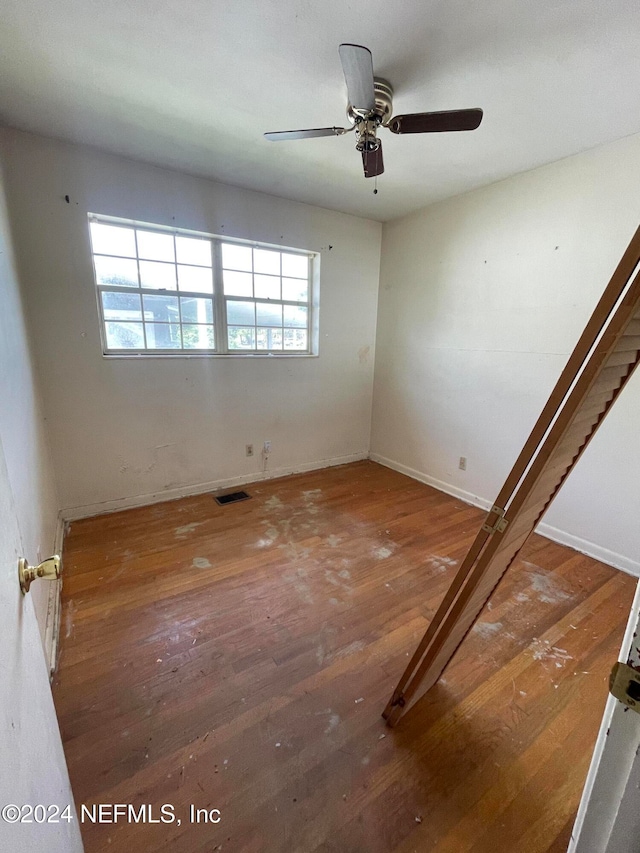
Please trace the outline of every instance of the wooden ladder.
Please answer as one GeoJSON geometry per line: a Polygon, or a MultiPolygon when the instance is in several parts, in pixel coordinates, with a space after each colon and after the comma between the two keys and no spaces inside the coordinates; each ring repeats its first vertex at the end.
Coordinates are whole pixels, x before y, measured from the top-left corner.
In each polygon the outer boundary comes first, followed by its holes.
{"type": "Polygon", "coordinates": [[[632,239],[565,367],[541,414],[428,628],[396,687],[382,715],[392,727],[415,698],[420,686],[424,693],[435,684],[480,613],[500,580],[546,511],[628,381],[640,359],[640,226],[632,239]]]}

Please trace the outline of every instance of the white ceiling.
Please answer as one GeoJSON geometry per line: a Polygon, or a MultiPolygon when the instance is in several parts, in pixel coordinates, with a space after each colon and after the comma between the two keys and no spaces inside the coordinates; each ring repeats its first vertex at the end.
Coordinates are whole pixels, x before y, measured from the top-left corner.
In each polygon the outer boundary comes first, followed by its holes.
{"type": "Polygon", "coordinates": [[[2,0],[0,36],[0,119],[4,123],[284,197],[382,220],[640,130],[639,5],[631,0],[368,0],[229,0],[2,0]],[[346,92],[337,47],[343,41],[363,44],[372,49],[375,73],[389,79],[395,88],[395,113],[482,106],[485,121],[476,132],[399,137],[382,130],[386,172],[378,181],[379,195],[373,196],[373,179],[365,180],[353,136],[273,143],[263,140],[262,132],[345,124],[346,92]]]}

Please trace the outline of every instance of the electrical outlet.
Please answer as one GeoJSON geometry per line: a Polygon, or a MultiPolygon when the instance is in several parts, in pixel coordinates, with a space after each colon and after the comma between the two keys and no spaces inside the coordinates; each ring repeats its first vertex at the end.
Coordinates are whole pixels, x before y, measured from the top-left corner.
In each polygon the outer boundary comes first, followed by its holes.
{"type": "Polygon", "coordinates": [[[465,471],[466,471],[467,465],[467,458],[462,456],[459,459],[459,469],[465,471]]]}
{"type": "Polygon", "coordinates": [[[246,456],[251,458],[254,454],[254,449],[253,444],[247,444],[246,447],[246,456]]]}
{"type": "Polygon", "coordinates": [[[265,455],[268,455],[271,451],[272,447],[271,446],[271,442],[270,440],[266,440],[265,442],[264,440],[263,451],[265,455]]]}

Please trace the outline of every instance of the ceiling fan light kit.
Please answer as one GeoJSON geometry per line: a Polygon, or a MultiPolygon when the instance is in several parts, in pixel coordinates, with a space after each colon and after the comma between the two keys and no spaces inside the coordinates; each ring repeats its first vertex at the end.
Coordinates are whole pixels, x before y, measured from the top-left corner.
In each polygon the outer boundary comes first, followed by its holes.
{"type": "Polygon", "coordinates": [[[384,172],[381,140],[377,136],[378,129],[383,126],[398,135],[405,134],[464,131],[477,129],[482,120],[483,112],[480,108],[408,114],[393,117],[393,88],[388,81],[374,76],[371,52],[366,47],[345,43],[338,47],[348,92],[347,116],[351,124],[348,128],[333,127],[265,133],[265,138],[270,141],[277,141],[345,135],[355,129],[356,149],[361,152],[365,177],[376,177],[384,172]]]}

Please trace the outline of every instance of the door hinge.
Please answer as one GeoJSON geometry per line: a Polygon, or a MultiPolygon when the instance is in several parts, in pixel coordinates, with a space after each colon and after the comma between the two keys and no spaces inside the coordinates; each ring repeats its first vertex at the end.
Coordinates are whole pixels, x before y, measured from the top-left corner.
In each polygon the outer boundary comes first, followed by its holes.
{"type": "Polygon", "coordinates": [[[613,666],[609,680],[609,690],[612,695],[628,707],[640,714],[640,672],[629,665],[619,661],[613,666]]]}
{"type": "Polygon", "coordinates": [[[502,532],[507,528],[509,522],[504,517],[506,510],[494,505],[489,512],[490,515],[494,513],[497,517],[495,521],[491,525],[489,517],[482,526],[482,530],[489,533],[502,532]]]}

